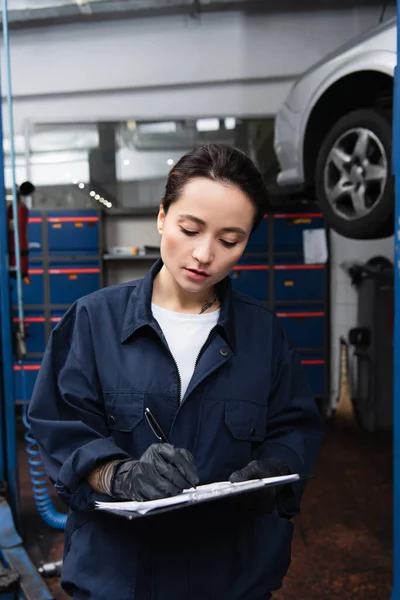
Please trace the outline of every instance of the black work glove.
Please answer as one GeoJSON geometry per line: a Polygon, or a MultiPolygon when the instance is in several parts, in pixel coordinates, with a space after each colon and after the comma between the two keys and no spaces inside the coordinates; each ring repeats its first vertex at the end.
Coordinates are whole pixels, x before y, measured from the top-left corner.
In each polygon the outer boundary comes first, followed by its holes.
{"type": "Polygon", "coordinates": [[[111,495],[117,498],[141,501],[152,500],[177,495],[183,490],[197,485],[199,481],[193,457],[189,451],[164,443],[157,443],[150,446],[138,460],[129,459],[117,464],[113,474],[111,485],[111,495]]]}
{"type": "Polygon", "coordinates": [[[265,478],[291,474],[286,464],[277,459],[261,459],[259,460],[255,460],[249,463],[246,467],[231,474],[229,480],[231,483],[235,483],[248,480],[265,478]]]}
{"type": "MultiPolygon", "coordinates": [[[[242,469],[231,474],[229,481],[233,483],[249,480],[273,477],[290,474],[290,471],[285,463],[277,459],[261,459],[252,461],[242,469]]],[[[282,504],[286,496],[285,486],[280,487],[264,488],[252,493],[251,498],[247,499],[247,510],[256,515],[269,514],[277,504],[279,513],[283,515],[282,504]]]]}

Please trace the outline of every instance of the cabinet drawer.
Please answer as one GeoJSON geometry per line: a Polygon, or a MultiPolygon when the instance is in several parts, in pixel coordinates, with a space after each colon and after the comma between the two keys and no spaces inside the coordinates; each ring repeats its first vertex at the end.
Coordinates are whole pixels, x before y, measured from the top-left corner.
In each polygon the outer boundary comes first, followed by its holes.
{"type": "Polygon", "coordinates": [[[84,212],[74,213],[69,212],[63,213],[49,213],[47,218],[48,224],[48,237],[49,253],[54,255],[71,254],[98,254],[99,244],[99,219],[98,214],[92,211],[82,211],[84,212]]]}
{"type": "MultiPolygon", "coordinates": [[[[44,304],[44,272],[43,267],[36,264],[35,266],[30,265],[29,270],[30,283],[29,284],[22,282],[23,303],[30,305],[40,305],[44,304]]],[[[11,282],[12,289],[11,294],[12,304],[17,305],[17,287],[16,280],[12,279],[11,282]]]]}
{"type": "Polygon", "coordinates": [[[14,365],[14,378],[15,400],[20,401],[25,400],[25,394],[28,401],[31,397],[36,380],[41,364],[37,361],[25,361],[22,366],[23,372],[21,373],[21,365],[14,365]]]}
{"type": "Polygon", "coordinates": [[[324,358],[319,354],[306,353],[300,352],[301,361],[309,382],[310,387],[315,396],[324,396],[326,388],[325,382],[326,372],[326,364],[324,358]]]}
{"type": "Polygon", "coordinates": [[[274,252],[288,252],[293,251],[303,253],[303,231],[306,229],[317,229],[324,228],[324,222],[322,213],[303,213],[276,214],[274,216],[274,252]]]}
{"type": "Polygon", "coordinates": [[[266,253],[268,248],[268,220],[266,216],[265,216],[257,228],[250,236],[246,248],[246,252],[266,253]]]}
{"type": "Polygon", "coordinates": [[[50,265],[49,272],[50,300],[51,304],[70,304],[74,302],[79,298],[95,291],[100,288],[100,269],[98,263],[82,263],[70,266],[64,265],[50,265]]]}
{"type": "Polygon", "coordinates": [[[325,337],[325,312],[316,310],[312,311],[290,311],[284,310],[282,311],[278,309],[276,313],[280,319],[283,327],[295,347],[323,348],[325,337]]]}
{"type": "Polygon", "coordinates": [[[28,221],[28,242],[29,252],[30,256],[40,256],[42,253],[42,231],[43,221],[42,217],[35,213],[31,211],[28,221]]]}
{"type": "Polygon", "coordinates": [[[233,289],[240,292],[251,296],[257,299],[264,301],[268,301],[268,267],[264,265],[237,265],[231,273],[232,285],[233,289]]]}
{"type": "Polygon", "coordinates": [[[275,265],[274,270],[275,292],[275,302],[290,301],[307,301],[314,300],[323,301],[325,296],[325,265],[295,265],[275,265]]]}
{"type": "MultiPolygon", "coordinates": [[[[45,318],[43,314],[30,312],[25,312],[24,317],[27,353],[44,353],[46,344],[45,335],[45,318]]],[[[15,329],[18,329],[19,319],[17,313],[15,313],[13,319],[15,329]]]]}

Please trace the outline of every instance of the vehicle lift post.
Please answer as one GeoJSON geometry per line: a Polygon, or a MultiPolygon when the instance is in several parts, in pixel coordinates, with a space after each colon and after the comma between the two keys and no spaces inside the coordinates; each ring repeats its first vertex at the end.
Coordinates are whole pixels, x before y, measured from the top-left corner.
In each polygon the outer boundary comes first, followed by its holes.
{"type": "MultiPolygon", "coordinates": [[[[52,596],[24,548],[21,536],[21,518],[19,496],[18,465],[14,384],[13,377],[13,351],[9,286],[8,233],[4,175],[3,130],[2,111],[0,111],[0,333],[1,337],[0,344],[0,574],[1,578],[0,591],[1,597],[14,598],[21,600],[52,600],[52,596]]],[[[8,47],[8,21],[7,0],[2,0],[3,42],[8,47]]],[[[10,68],[8,63],[6,72],[8,80],[8,93],[11,94],[10,68]]],[[[10,119],[10,139],[13,137],[12,119],[10,119]]],[[[12,115],[12,108],[8,107],[12,115]]]]}
{"type": "Polygon", "coordinates": [[[400,600],[400,59],[400,0],[397,0],[397,64],[395,75],[393,130],[393,163],[396,187],[395,196],[395,280],[394,284],[395,292],[394,348],[394,396],[393,400],[394,422],[394,433],[393,438],[394,448],[393,455],[394,461],[393,512],[393,586],[391,600],[400,600]]]}

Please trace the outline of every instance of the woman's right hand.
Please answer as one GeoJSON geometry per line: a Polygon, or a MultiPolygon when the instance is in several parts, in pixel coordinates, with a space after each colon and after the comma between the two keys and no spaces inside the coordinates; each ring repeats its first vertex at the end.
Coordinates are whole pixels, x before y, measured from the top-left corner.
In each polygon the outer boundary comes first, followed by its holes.
{"type": "Polygon", "coordinates": [[[176,495],[187,489],[197,485],[199,481],[192,454],[185,449],[177,448],[167,443],[157,443],[150,446],[138,460],[128,459],[117,464],[114,471],[111,484],[111,495],[116,498],[141,501],[152,500],[176,495]]]}

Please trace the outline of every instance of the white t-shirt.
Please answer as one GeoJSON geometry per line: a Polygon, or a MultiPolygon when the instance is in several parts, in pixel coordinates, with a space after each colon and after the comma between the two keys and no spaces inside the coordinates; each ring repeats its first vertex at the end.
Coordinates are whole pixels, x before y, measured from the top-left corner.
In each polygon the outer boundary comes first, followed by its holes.
{"type": "Polygon", "coordinates": [[[152,303],[152,312],[163,332],[178,368],[181,383],[180,390],[182,399],[190,382],[194,371],[197,358],[212,329],[214,328],[218,321],[220,309],[209,313],[199,314],[188,314],[171,311],[160,307],[152,303]]]}

